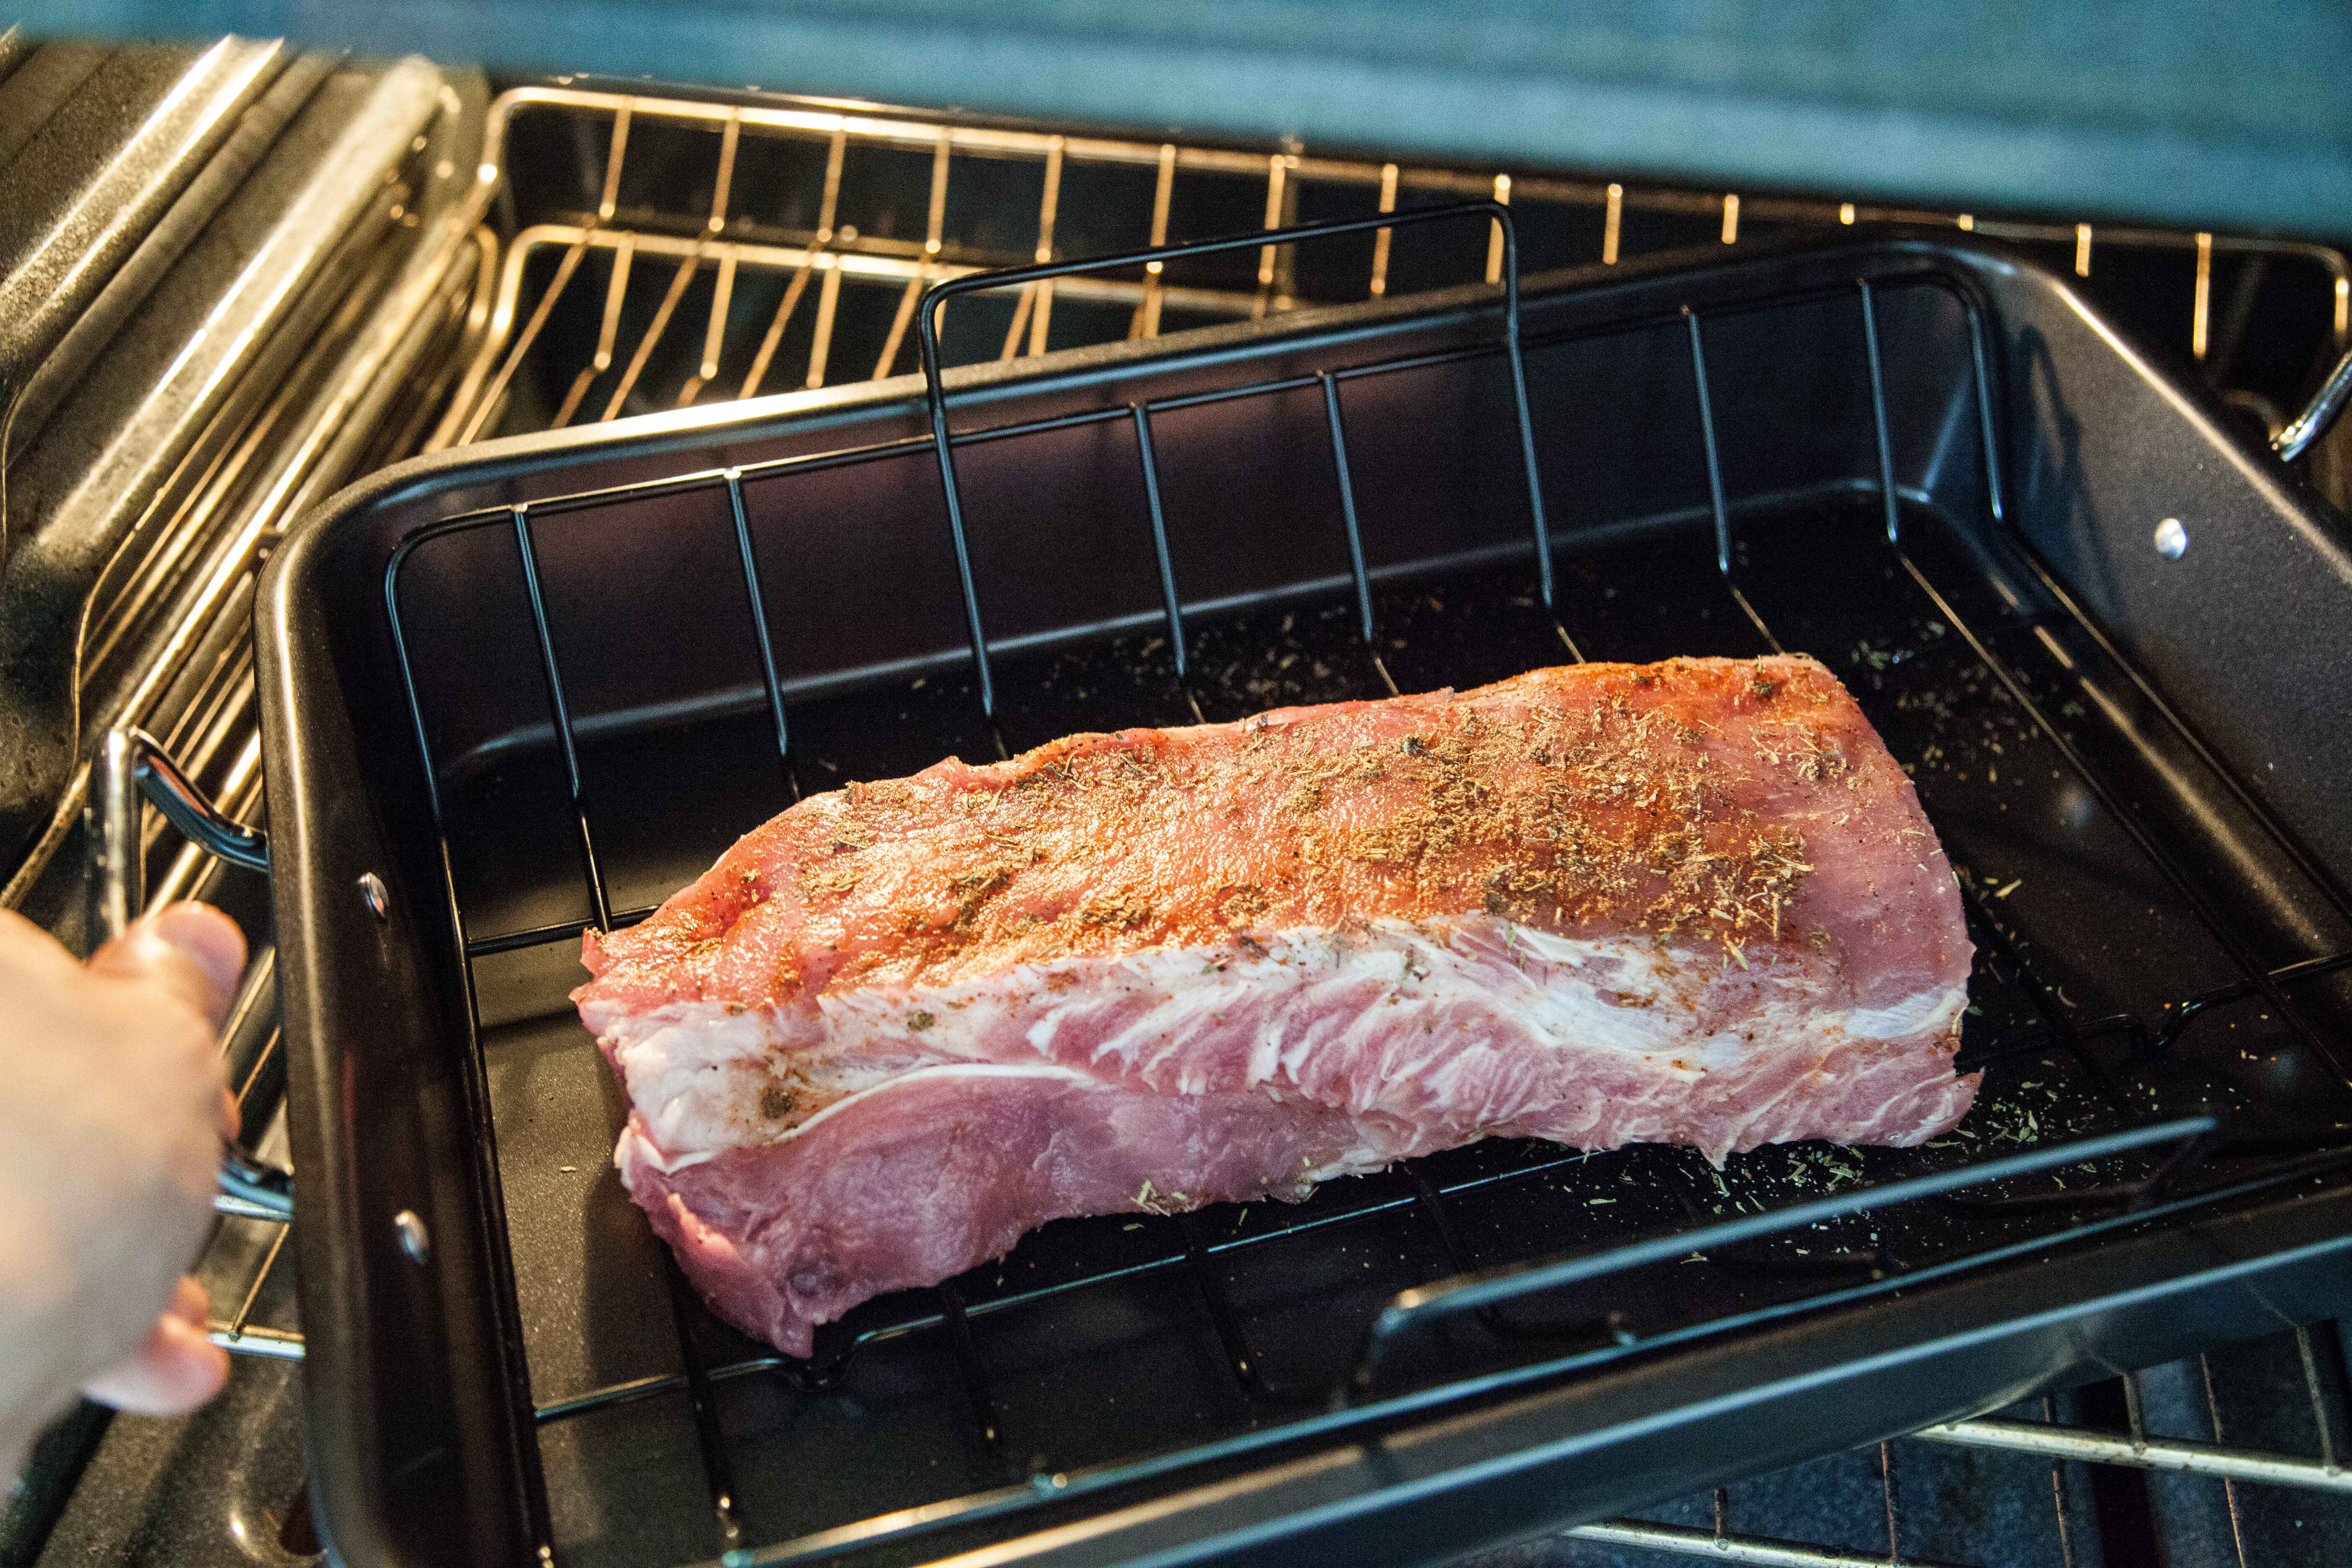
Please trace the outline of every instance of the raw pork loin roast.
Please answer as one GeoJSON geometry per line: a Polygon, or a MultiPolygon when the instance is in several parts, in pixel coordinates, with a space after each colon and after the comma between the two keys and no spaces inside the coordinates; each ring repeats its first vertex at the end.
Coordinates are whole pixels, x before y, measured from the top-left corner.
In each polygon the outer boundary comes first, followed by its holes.
{"type": "Polygon", "coordinates": [[[1596,1150],[1640,1140],[1691,1143],[1711,1157],[1793,1138],[1911,1145],[1953,1126],[1977,1086],[1952,1070],[1970,954],[1954,878],[1907,780],[1838,681],[1809,658],[1545,668],[1478,689],[1273,711],[1236,723],[1071,736],[994,766],[947,760],[916,775],[807,798],[748,836],[642,924],[583,942],[593,980],[573,994],[633,1106],[615,1154],[627,1188],[720,1315],[794,1355],[810,1353],[813,1329],[874,1294],[951,1278],[1054,1217],[1304,1196],[1316,1183],[1489,1136],[1535,1137],[1596,1150]]]}

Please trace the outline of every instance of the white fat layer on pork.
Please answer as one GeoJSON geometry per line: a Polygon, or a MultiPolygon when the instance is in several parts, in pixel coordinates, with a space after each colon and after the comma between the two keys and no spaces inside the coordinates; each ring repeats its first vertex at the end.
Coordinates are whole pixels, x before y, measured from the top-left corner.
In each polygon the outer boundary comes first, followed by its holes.
{"type": "MultiPolygon", "coordinates": [[[[1052,1066],[1013,1066],[971,1063],[919,1068],[897,1071],[832,1103],[782,1133],[754,1141],[760,1144],[788,1142],[851,1108],[894,1090],[945,1078],[971,1079],[1017,1078],[1055,1080],[1088,1087],[1108,1088],[1092,1075],[1072,1068],[1052,1066]]],[[[644,1116],[643,1106],[625,1129],[615,1148],[614,1162],[625,1175],[640,1163],[670,1174],[706,1161],[733,1143],[722,1142],[684,1149],[659,1135],[659,1124],[644,1116]],[[657,1138],[647,1138],[645,1128],[652,1128],[657,1138]]]]}
{"type": "Polygon", "coordinates": [[[1939,1036],[1952,1029],[1967,1005],[1965,983],[1939,989],[1933,988],[1907,996],[1886,1007],[1850,1009],[1843,1023],[1847,1033],[1853,1037],[1896,1039],[1920,1035],[1939,1036]]]}
{"type": "MultiPolygon", "coordinates": [[[[1065,1067],[968,1063],[919,1068],[894,1073],[887,1079],[849,1094],[761,1144],[782,1144],[804,1135],[833,1118],[920,1085],[940,1081],[1022,1079],[1053,1081],[1109,1094],[1129,1092],[1090,1072],[1065,1067]]],[[[672,1174],[714,1158],[727,1144],[672,1153],[645,1133],[642,1118],[633,1116],[617,1140],[614,1161],[626,1181],[639,1166],[672,1174]]],[[[1386,1167],[1392,1156],[1369,1145],[1357,1145],[1326,1163],[1303,1165],[1297,1179],[1304,1187],[1342,1175],[1365,1173],[1386,1167]]]]}
{"type": "MultiPolygon", "coordinates": [[[[1139,1088],[1145,1079],[1189,1094],[1209,1089],[1203,1068],[1230,1057],[1234,1028],[1255,1027],[1242,1087],[1294,1094],[1328,1052],[1370,1056],[1383,1070],[1354,1074],[1343,1109],[1358,1116],[1448,1096],[1493,1048],[1412,1050],[1416,1039],[1459,1037],[1465,1024],[1509,1048],[1620,1052],[1662,1090],[1654,1108],[1621,1107],[1620,1136],[1670,1135],[1676,1118],[1675,1089],[1780,1049],[1821,1049],[1844,1039],[1920,1039],[1948,1031],[1966,1002],[1964,986],[1935,987],[1885,1007],[1853,1008],[1843,977],[1827,959],[1758,961],[1752,971],[1733,968],[1720,952],[1673,945],[1644,936],[1570,939],[1486,916],[1449,921],[1380,921],[1266,934],[1239,947],[1162,949],[1017,966],[983,980],[937,987],[868,987],[817,998],[822,1027],[765,1009],[708,1002],[675,1003],[614,1021],[604,1037],[665,1170],[720,1149],[772,1143],[897,1082],[945,1069],[1042,1071],[1139,1088]],[[813,1116],[781,1120],[762,1103],[779,1085],[829,1102],[813,1116]],[[1087,1053],[1090,1075],[1055,1049],[1063,1032],[1101,1033],[1087,1053]],[[1008,1037],[1036,1051],[1036,1066],[1003,1062],[1008,1037]],[[1739,1005],[1721,1005],[1725,988],[1739,987],[1739,1005]],[[1120,1009],[1116,1027],[1103,1027],[1108,1006],[1120,1009]]],[[[1373,1168],[1386,1159],[1365,1148],[1329,1171],[1373,1168]]],[[[1750,1123],[1769,1121],[1777,1094],[1743,1108],[1750,1123]]]]}
{"type": "Polygon", "coordinates": [[[893,1051],[888,1059],[780,1060],[772,1048],[779,1037],[773,1013],[731,1004],[675,1003],[621,1021],[606,1033],[632,1101],[654,1139],[674,1153],[772,1142],[777,1129],[761,1106],[772,1089],[792,1087],[832,1097],[852,1095],[905,1074],[911,1064],[905,1050],[893,1051]]]}

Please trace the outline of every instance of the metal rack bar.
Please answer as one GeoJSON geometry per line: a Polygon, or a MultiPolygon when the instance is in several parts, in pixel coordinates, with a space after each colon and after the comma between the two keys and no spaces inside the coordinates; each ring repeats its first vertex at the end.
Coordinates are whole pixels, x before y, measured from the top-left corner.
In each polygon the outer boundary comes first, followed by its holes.
{"type": "MultiPolygon", "coordinates": [[[[267,1105],[256,1097],[280,1047],[275,946],[264,946],[254,953],[221,1034],[232,1092],[238,1110],[237,1142],[241,1148],[259,1147],[268,1133],[268,1122],[277,1105],[274,1094],[267,1105]]],[[[208,1322],[207,1338],[231,1353],[300,1360],[306,1348],[300,1332],[251,1322],[253,1310],[290,1233],[287,1215],[269,1205],[243,1203],[222,1194],[215,1199],[217,1212],[273,1225],[273,1233],[229,1320],[208,1322]]],[[[219,862],[208,855],[200,855],[205,875],[213,874],[219,862]]],[[[224,1226],[206,1249],[207,1260],[229,1233],[224,1226]]]]}
{"type": "Polygon", "coordinates": [[[2338,1471],[2334,1428],[2335,1423],[2323,1392],[2311,1329],[2299,1325],[2294,1331],[2308,1399],[2313,1412],[2323,1468],[2331,1473],[2338,1471]]]}
{"type": "Polygon", "coordinates": [[[1213,1324],[1229,1367],[1245,1393],[1266,1392],[1239,1322],[1223,1286],[1215,1277],[1195,1215],[1184,1211],[1175,1216],[1184,1242],[1184,1259],[1213,1324]]]}
{"type": "Polygon", "coordinates": [[[979,1354],[961,1295],[952,1279],[937,1287],[944,1323],[965,1387],[971,1409],[985,1447],[992,1452],[1000,1447],[1001,1436],[983,1363],[979,1354]]]}
{"type": "Polygon", "coordinates": [[[722,352],[737,267],[737,259],[730,254],[719,258],[704,342],[703,357],[697,374],[681,394],[677,406],[689,406],[704,386],[718,377],[719,355],[722,352]]]}
{"type": "Polygon", "coordinates": [[[1993,382],[1989,371],[1985,328],[1980,313],[1971,309],[1966,312],[1969,326],[1976,404],[1979,416],[1980,447],[1984,456],[1982,469],[1988,488],[1988,504],[1990,519],[1998,525],[2007,521],[2000,458],[2001,445],[1998,437],[1994,410],[1993,382]]]}
{"type": "Polygon", "coordinates": [[[1900,1515],[1891,1447],[1885,1440],[1878,1444],[1879,1466],[1888,1543],[1888,1563],[1899,1563],[1902,1560],[1900,1535],[1900,1515]]]}
{"type": "MultiPolygon", "coordinates": [[[[1038,265],[1049,264],[1055,257],[1054,231],[1057,215],[1065,142],[1061,136],[1049,137],[1040,207],[1038,238],[1034,258],[1038,265]]],[[[1054,300],[1055,279],[1042,279],[1035,284],[1028,350],[1032,356],[1042,355],[1047,349],[1049,320],[1054,300]]]]}
{"type": "Polygon", "coordinates": [[[1188,658],[1180,596],[1175,581],[1148,406],[1143,402],[1129,405],[1135,429],[1160,578],[1176,672],[1180,679],[1187,676],[1188,658]]]}
{"type": "Polygon", "coordinates": [[[767,698],[775,731],[778,757],[786,764],[788,788],[791,783],[789,735],[787,719],[767,615],[766,604],[742,490],[740,468],[730,468],[724,475],[767,698]]]}
{"type": "MultiPolygon", "coordinates": [[[[2163,1027],[2151,1035],[2136,1018],[2129,1021],[2139,1036],[2146,1038],[2145,1049],[2155,1054],[2166,1051],[2178,1043],[2188,1028],[2212,1008],[2255,997],[2259,991],[2250,983],[2241,981],[2207,991],[2186,1001],[2171,1010],[2163,1027]]],[[[2352,965],[2352,951],[2297,962],[2269,971],[2273,984],[2283,985],[2322,976],[2352,965]]]]}
{"type": "Polygon", "coordinates": [[[1515,228],[1507,216],[1496,220],[1505,243],[1506,354],[1511,375],[1530,511],[1529,521],[1538,569],[1540,600],[1547,611],[1555,608],[1556,588],[1551,539],[1533,431],[1525,372],[1519,294],[1520,277],[1515,228]]]}
{"type": "Polygon", "coordinates": [[[598,929],[610,930],[612,910],[587,813],[573,729],[568,710],[542,593],[527,505],[518,502],[510,510],[523,572],[523,577],[541,658],[542,673],[564,764],[576,822],[584,872],[598,929]]]}
{"type": "Polygon", "coordinates": [[[596,377],[611,367],[616,342],[619,317],[635,254],[635,237],[624,235],[613,253],[597,344],[589,363],[576,374],[551,425],[557,429],[567,427],[596,377]]]}
{"type": "Polygon", "coordinates": [[[2147,1436],[2142,1428],[2124,1436],[2031,1423],[1976,1419],[1942,1424],[1911,1434],[1920,1439],[1959,1447],[1990,1448],[2070,1460],[2118,1465],[2139,1469],[2172,1471],[2352,1495],[2352,1473],[2327,1458],[2315,1461],[2187,1440],[2147,1436]]]}
{"type": "Polygon", "coordinates": [[[598,421],[609,422],[618,416],[649,361],[702,260],[704,246],[699,242],[677,265],[668,287],[598,421]]]}
{"type": "Polygon", "coordinates": [[[1869,371],[1876,447],[1886,536],[1889,543],[1900,543],[1900,514],[1888,421],[1883,360],[1878,335],[1874,296],[1868,279],[1858,281],[1869,371]]]}
{"type": "MultiPolygon", "coordinates": [[[[1166,244],[1177,153],[1175,143],[1161,146],[1156,179],[1152,216],[1148,242],[1154,249],[1166,244]]],[[[1153,338],[1159,334],[1164,262],[1147,262],[1144,292],[1129,331],[1129,337],[1153,338]]]]}
{"type": "Polygon", "coordinates": [[[774,317],[755,354],[738,395],[744,400],[756,395],[789,322],[801,299],[818,252],[813,251],[806,255],[793,273],[774,317]]]}
{"type": "Polygon", "coordinates": [[[665,1253],[663,1262],[670,1296],[700,1458],[722,1553],[742,1545],[742,1531],[725,1436],[717,1413],[711,1378],[690,1322],[702,1310],[674,1258],[665,1253]]]}
{"type": "Polygon", "coordinates": [[[1731,548],[1730,531],[1699,317],[1696,312],[1685,306],[1682,313],[1687,326],[1696,400],[1714,525],[1718,573],[1728,579],[1731,570],[1731,548]]]}
{"type": "Polygon", "coordinates": [[[1442,1192],[1418,1165],[1408,1163],[1405,1171],[1414,1184],[1416,1203],[1429,1215],[1452,1268],[1457,1276],[1474,1272],[1476,1266],[1475,1256],[1463,1240],[1442,1192]]]}
{"type": "Polygon", "coordinates": [[[2201,363],[2206,359],[2210,334],[2210,281],[2213,236],[2210,233],[2200,231],[2195,235],[2196,269],[2193,289],[2190,352],[2192,359],[2201,363]]]}
{"type": "Polygon", "coordinates": [[[950,158],[950,141],[943,132],[939,139],[932,165],[922,259],[915,274],[908,279],[871,379],[883,380],[890,374],[900,353],[919,294],[931,279],[933,264],[941,250],[950,158]]]}
{"type": "Polygon", "coordinates": [[[209,1342],[232,1354],[275,1360],[298,1361],[305,1359],[305,1342],[300,1332],[259,1325],[248,1325],[233,1332],[226,1323],[217,1327],[208,1324],[206,1335],[209,1342]]]}
{"type": "MultiPolygon", "coordinates": [[[[1506,244],[1500,226],[1496,225],[1491,228],[1486,271],[1486,281],[1491,285],[1499,282],[1501,270],[1505,261],[1506,244]]],[[[1507,174],[1497,173],[1493,179],[1492,196],[1498,205],[1508,205],[1513,186],[1512,177],[1507,174]]]]}
{"type": "MultiPolygon", "coordinates": [[[[1267,158],[1265,204],[1262,228],[1273,232],[1285,226],[1286,176],[1291,163],[1283,153],[1274,153],[1267,158]]],[[[1251,310],[1253,319],[1262,318],[1269,308],[1276,285],[1278,253],[1282,247],[1274,242],[1261,246],[1256,273],[1256,289],[1251,310]]]]}
{"type": "Polygon", "coordinates": [[[1337,384],[1330,373],[1324,372],[1318,376],[1326,413],[1346,542],[1360,613],[1361,639],[1370,645],[1375,634],[1374,610],[1360,533],[1337,384]]]}
{"type": "MultiPolygon", "coordinates": [[[[2050,1469],[2054,1518],[2063,1568],[2074,1568],[2074,1530],[2069,1519],[2067,1508],[2064,1461],[2053,1458],[2050,1469]]],[[[2055,1401],[2046,1393],[2041,1399],[2043,1424],[2047,1426],[2056,1426],[2055,1401]]]]}
{"type": "Polygon", "coordinates": [[[1720,1532],[1627,1519],[1574,1527],[1563,1532],[1567,1537],[1593,1543],[1763,1568],[1886,1568],[1895,1561],[1913,1568],[1966,1568],[1962,1566],[1908,1555],[1897,1557],[1766,1539],[1726,1535],[1720,1532]]]}
{"type": "Polygon", "coordinates": [[[242,1336],[247,1330],[256,1300],[290,1232],[290,1226],[278,1225],[267,1248],[263,1260],[226,1330],[226,1336],[233,1341],[242,1336]]]}
{"type": "MultiPolygon", "coordinates": [[[[2236,1479],[2223,1475],[2221,1481],[2225,1509],[2231,1525],[2232,1548],[2242,1568],[2247,1563],[2242,1518],[2239,1504],[2236,1479]]],[[[2216,1391],[2214,1387],[2210,1356],[2201,1352],[2196,1357],[2206,1400],[2206,1408],[2214,1440],[2218,1445],[2226,1439],[2216,1391]]]]}
{"type": "Polygon", "coordinates": [[[1024,286],[1021,290],[998,357],[1000,363],[1009,363],[1016,356],[1035,299],[1034,289],[1024,286]]]}
{"type": "Polygon", "coordinates": [[[804,385],[810,391],[824,385],[836,314],[843,271],[836,258],[824,267],[820,285],[809,367],[804,385]]]}
{"type": "MultiPolygon", "coordinates": [[[[1387,289],[1387,275],[1393,234],[1392,227],[1384,226],[1376,230],[1368,295],[1375,300],[1384,297],[1387,289]]],[[[1399,172],[1397,164],[1392,163],[1382,165],[1377,210],[1384,214],[1395,211],[1399,172]]]]}

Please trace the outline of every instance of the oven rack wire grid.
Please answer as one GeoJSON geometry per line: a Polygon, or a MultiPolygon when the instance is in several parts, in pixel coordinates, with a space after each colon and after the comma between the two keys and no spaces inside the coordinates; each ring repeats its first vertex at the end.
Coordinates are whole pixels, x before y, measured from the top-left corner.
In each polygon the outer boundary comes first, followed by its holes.
{"type": "MultiPolygon", "coordinates": [[[[2132,325],[2189,361],[2275,435],[2352,339],[2352,268],[2336,247],[2295,239],[1951,212],[1783,195],[1689,190],[1544,171],[1508,171],[1129,137],[775,95],[698,99],[558,82],[513,88],[493,103],[484,172],[509,234],[490,322],[432,445],[899,374],[913,369],[909,331],[916,298],[943,278],[1257,226],[1274,228],[1470,197],[1511,204],[1521,216],[1529,271],[1625,262],[1648,253],[1900,222],[2013,242],[2112,294],[2132,325]]],[[[958,357],[1002,359],[1194,325],[1413,289],[1428,269],[1381,242],[1365,252],[1302,264],[1295,247],[1275,246],[1186,276],[1066,277],[997,300],[958,357]]],[[[1487,250],[1486,281],[1499,278],[1500,245],[1487,250]]]]}
{"type": "MultiPolygon", "coordinates": [[[[1633,334],[1686,386],[1697,504],[1658,515],[1613,557],[1549,521],[1521,363],[1522,316],[1508,209],[1486,202],[1394,219],[1482,227],[1499,289],[1453,298],[1458,340],[1384,356],[1333,327],[1296,354],[1210,333],[1170,390],[951,429],[950,408],[1018,409],[1021,379],[944,384],[933,308],[964,292],[1034,300],[1099,265],[1147,288],[1153,263],[1387,230],[1364,220],[933,283],[916,306],[929,395],[877,438],[468,509],[403,532],[380,581],[477,1054],[474,1134],[493,1193],[514,1417],[525,1432],[522,1499],[533,1539],[560,1552],[565,1484],[549,1490],[545,1443],[625,1412],[683,1403],[712,1547],[747,1562],[812,1560],[1109,1504],[1191,1467],[1241,1464],[1697,1343],[2318,1184],[2331,1189],[2348,1163],[2337,978],[2352,963],[2344,900],[2324,862],[2179,718],[2051,574],[2025,556],[2028,591],[1990,592],[1930,492],[1898,477],[1906,369],[1882,344],[1926,335],[1967,368],[1936,432],[1933,462],[1996,529],[2007,522],[2003,424],[1984,301],[1951,272],[1895,246],[1792,281],[1777,274],[1662,311],[1656,287],[1627,315],[1540,331],[1529,344],[1574,353],[1633,334]],[[893,708],[908,745],[1011,749],[1063,706],[1043,691],[1109,637],[1119,669],[1159,658],[1123,723],[1234,716],[1251,700],[1387,694],[1593,654],[1655,657],[1605,605],[1639,585],[1717,651],[1759,651],[1867,623],[1842,669],[1918,780],[1947,840],[1983,800],[1952,754],[1998,772],[2000,743],[1948,734],[1956,704],[2047,773],[2060,805],[2146,868],[2129,895],[2200,963],[2159,962],[2172,988],[2158,1004],[2096,1011],[2077,954],[2011,900],[2028,878],[1963,872],[1980,972],[1965,1064],[2019,1082],[1997,1132],[1917,1152],[1760,1152],[1723,1177],[1667,1149],[1459,1151],[1280,1217],[1202,1214],[1062,1226],[1061,1276],[1034,1288],[975,1276],[862,1307],[799,1363],[740,1341],[704,1314],[666,1258],[655,1264],[676,1357],[656,1372],[562,1385],[538,1265],[515,1245],[547,1219],[538,1183],[502,1176],[519,1144],[543,1151],[496,1086],[528,1007],[509,1000],[583,931],[642,918],[647,875],[612,867],[632,788],[609,782],[649,731],[715,724],[763,814],[824,783],[884,769],[893,708]],[[1184,1299],[1221,1365],[1229,1420],[1213,1441],[1036,1465],[988,1346],[1021,1317],[1140,1287],[1184,1299]],[[987,550],[967,523],[974,456],[1115,433],[1142,506],[1145,607],[1055,635],[992,631],[987,550]],[[795,485],[848,479],[923,503],[951,563],[924,605],[960,618],[966,647],[832,674],[798,668],[776,581],[804,568],[772,524],[795,485]],[[963,1431],[943,1438],[967,1475],[1010,1479],[889,1510],[812,1519],[747,1463],[743,1401],[837,1401],[865,1366],[913,1349],[953,1369],[963,1431]],[[751,683],[624,710],[583,671],[582,544],[603,516],[668,547],[689,511],[705,521],[743,606],[751,683]],[[1337,570],[1269,593],[1213,595],[1187,584],[1183,463],[1168,464],[1168,430],[1203,410],[1312,433],[1337,570]],[[1360,512],[1373,415],[1501,364],[1496,416],[1520,532],[1400,563],[1360,512]],[[1759,367],[1745,325],[1793,313],[1832,323],[1875,464],[1842,483],[1759,495],[1729,394],[1759,367]],[[1244,1279],[1251,1256],[1390,1247],[1402,1236],[1423,1277],[1358,1316],[1344,1355],[1303,1378],[1258,1342],[1280,1317],[1244,1279]],[[2166,763],[2194,770],[2293,888],[2285,934],[2254,926],[2141,794],[2137,760],[2084,722],[2093,675],[2108,714],[2156,729],[2166,763]],[[2210,1038],[2244,1026],[2313,1092],[2302,1121],[2167,1076],[2210,1038]],[[443,709],[454,667],[526,673],[541,718],[486,751],[443,709]],[[1840,620],[1805,574],[1775,568],[1811,547],[1881,575],[1898,617],[1840,620]],[[1482,1247],[1498,1196],[1523,1210],[1547,1193],[1572,1197],[1576,1223],[1482,1247]],[[455,572],[507,578],[457,619],[432,595],[455,572]],[[1659,1279],[1720,1281],[1698,1311],[1660,1311],[1659,1279]],[[1475,605],[1469,656],[1449,664],[1424,646],[1475,605]],[[1640,1195],[1649,1211],[1632,1224],[1595,1211],[1640,1195]]],[[[2341,1482],[2325,1421],[2318,1464],[2198,1444],[1967,1420],[1931,1439],[2334,1489],[2341,1482]]],[[[562,1022],[569,1058],[599,1072],[584,1037],[562,1022]]]]}

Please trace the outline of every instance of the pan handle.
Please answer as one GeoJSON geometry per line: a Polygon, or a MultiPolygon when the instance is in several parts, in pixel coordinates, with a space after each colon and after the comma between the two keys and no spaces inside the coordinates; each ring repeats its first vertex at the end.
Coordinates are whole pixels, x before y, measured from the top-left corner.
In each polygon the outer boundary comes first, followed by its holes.
{"type": "Polygon", "coordinates": [[[2273,447],[2282,460],[2291,462],[2299,458],[2331,427],[2352,396],[2352,352],[2347,353],[2299,416],[2287,426],[2273,439],[2273,447]]]}
{"type": "MultiPolygon", "coordinates": [[[[87,836],[89,855],[89,929],[96,941],[121,936],[144,905],[143,800],[150,800],[191,840],[224,860],[263,872],[268,868],[268,839],[262,831],[247,827],[222,815],[150,735],[134,726],[108,730],[93,766],[87,836]]],[[[281,1223],[291,1219],[294,1206],[291,1173],[257,1159],[234,1142],[225,1144],[215,1205],[218,1212],[281,1223]]]]}

